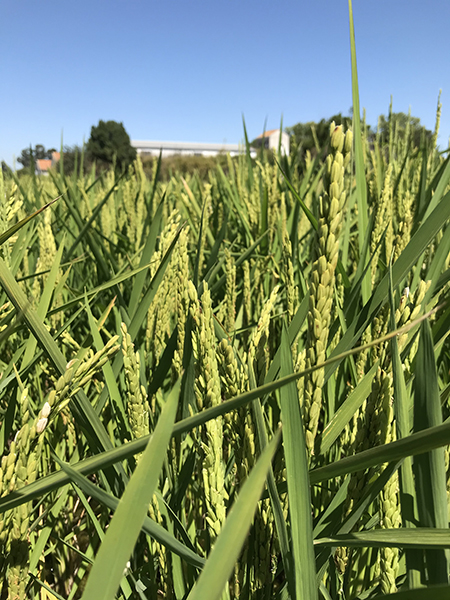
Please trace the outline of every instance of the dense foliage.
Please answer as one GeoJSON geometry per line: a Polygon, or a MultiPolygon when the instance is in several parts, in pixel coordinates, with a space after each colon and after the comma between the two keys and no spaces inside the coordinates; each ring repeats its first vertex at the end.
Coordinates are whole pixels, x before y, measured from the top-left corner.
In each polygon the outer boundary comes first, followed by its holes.
{"type": "MultiPolygon", "coordinates": [[[[410,140],[412,147],[419,147],[425,143],[436,144],[436,139],[432,132],[424,127],[421,123],[420,118],[401,112],[392,112],[392,103],[388,115],[380,115],[376,128],[364,123],[366,138],[371,142],[377,137],[381,146],[389,147],[399,137],[405,140],[410,140]]],[[[304,156],[307,151],[315,155],[319,153],[326,153],[329,140],[329,127],[332,122],[345,127],[351,127],[352,117],[339,113],[327,119],[323,118],[318,122],[298,123],[285,129],[291,137],[291,146],[296,152],[300,152],[304,156]]]]}
{"type": "Polygon", "coordinates": [[[331,123],[338,125],[342,125],[346,128],[351,127],[352,118],[348,116],[344,116],[340,113],[327,119],[323,118],[318,122],[308,122],[304,123],[300,122],[292,126],[286,128],[286,132],[291,136],[291,146],[304,154],[308,151],[315,153],[326,151],[329,141],[329,132],[331,123]]]}
{"type": "Polygon", "coordinates": [[[0,599],[17,600],[44,598],[96,600],[159,598],[198,600],[327,600],[381,598],[435,600],[449,598],[450,368],[448,337],[450,330],[450,157],[436,151],[440,104],[432,137],[416,139],[411,124],[390,116],[388,144],[381,134],[374,136],[360,123],[352,10],[349,1],[354,115],[351,129],[330,123],[325,155],[297,148],[289,157],[243,156],[212,167],[205,176],[177,172],[160,181],[161,164],[155,159],[148,178],[139,159],[98,173],[78,168],[68,177],[63,163],[47,177],[0,175],[0,599]]]}
{"type": "MultiPolygon", "coordinates": [[[[85,147],[77,146],[64,146],[62,153],[64,165],[63,169],[66,174],[79,173],[87,174],[94,168],[97,173],[113,167],[119,172],[126,170],[136,158],[136,151],[131,145],[130,139],[122,123],[100,120],[97,126],[92,126],[89,140],[85,147]]],[[[37,159],[51,159],[55,149],[46,150],[43,145],[39,144],[34,147],[30,147],[21,151],[21,155],[17,160],[24,168],[17,174],[22,175],[34,172],[37,159]]],[[[53,166],[53,170],[62,170],[59,161],[53,166]]]]}
{"type": "Polygon", "coordinates": [[[136,157],[136,151],[131,145],[130,139],[122,123],[100,120],[97,126],[92,126],[90,137],[87,144],[87,153],[89,158],[98,162],[100,166],[109,166],[113,165],[120,170],[126,169],[136,157]]]}
{"type": "Polygon", "coordinates": [[[363,205],[354,168],[351,131],[331,126],[326,160],[312,160],[307,152],[300,176],[296,156],[279,157],[280,166],[242,156],[210,170],[207,177],[174,173],[168,181],[159,182],[156,158],[149,180],[138,159],[123,178],[111,169],[97,179],[94,172],[74,178],[56,171],[46,178],[6,176],[1,192],[6,199],[0,222],[0,341],[1,475],[0,576],[4,598],[37,598],[42,586],[48,586],[57,598],[112,599],[117,589],[119,598],[220,598],[227,580],[226,598],[340,598],[374,597],[404,588],[448,583],[448,426],[440,424],[449,416],[448,284],[450,269],[449,161],[430,147],[419,150],[411,139],[398,136],[389,154],[379,142],[362,138],[367,204],[363,205]],[[58,196],[58,200],[15,231],[10,228],[58,196]],[[276,445],[279,423],[283,424],[283,443],[276,445]],[[436,309],[421,325],[416,320],[432,309],[436,309]],[[357,225],[365,210],[367,229],[357,225]],[[403,328],[395,338],[388,333],[403,328]]]}

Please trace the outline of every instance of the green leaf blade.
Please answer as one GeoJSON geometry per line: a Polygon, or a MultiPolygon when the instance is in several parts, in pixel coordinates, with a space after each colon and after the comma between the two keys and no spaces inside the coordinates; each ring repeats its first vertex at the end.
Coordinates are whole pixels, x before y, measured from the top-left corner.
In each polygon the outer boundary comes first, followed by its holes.
{"type": "Polygon", "coordinates": [[[205,566],[187,600],[219,600],[237,559],[240,553],[255,512],[256,506],[262,492],[266,477],[280,437],[278,432],[268,445],[252,470],[226,520],[224,525],[208,558],[205,566]]]}
{"type": "MultiPolygon", "coordinates": [[[[286,463],[286,474],[289,502],[289,511],[295,572],[296,596],[297,600],[313,600],[318,598],[313,540],[313,534],[311,510],[311,496],[308,472],[307,452],[297,388],[294,382],[284,387],[280,392],[281,413],[283,428],[283,444],[286,463]]],[[[291,352],[286,327],[282,330],[281,353],[281,376],[287,376],[294,372],[291,352]]]]}
{"type": "Polygon", "coordinates": [[[114,600],[118,588],[125,568],[137,539],[147,512],[149,504],[157,484],[160,470],[164,460],[174,424],[178,402],[179,385],[176,385],[170,394],[162,412],[156,427],[132,477],[129,482],[108,529],[89,576],[83,598],[85,600],[114,600]]]}

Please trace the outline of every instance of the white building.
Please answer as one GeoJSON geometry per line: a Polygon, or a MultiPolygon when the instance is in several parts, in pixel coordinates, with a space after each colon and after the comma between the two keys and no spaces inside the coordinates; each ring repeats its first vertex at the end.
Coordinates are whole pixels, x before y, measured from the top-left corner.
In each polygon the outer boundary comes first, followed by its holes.
{"type": "Polygon", "coordinates": [[[49,169],[55,165],[60,159],[60,152],[53,151],[51,159],[35,159],[35,171],[36,175],[43,175],[47,176],[49,169]]]}
{"type": "MultiPolygon", "coordinates": [[[[186,142],[150,141],[132,140],[131,144],[136,150],[138,155],[157,156],[162,152],[162,158],[173,155],[215,156],[221,153],[236,156],[246,151],[244,145],[237,144],[186,142]]],[[[276,151],[278,150],[281,134],[281,150],[285,155],[289,155],[290,143],[290,139],[288,134],[277,129],[264,132],[252,142],[252,149],[249,151],[253,159],[258,155],[254,148],[259,148],[263,143],[265,148],[276,151]]]]}
{"type": "Polygon", "coordinates": [[[266,131],[255,139],[251,144],[255,147],[260,147],[264,144],[264,148],[277,151],[280,144],[280,134],[281,136],[281,149],[282,153],[288,156],[290,149],[290,139],[289,135],[285,132],[281,132],[280,129],[275,129],[273,130],[266,131]]]}
{"type": "Polygon", "coordinates": [[[174,155],[216,156],[221,153],[228,154],[235,156],[241,153],[245,150],[243,146],[236,144],[205,143],[191,142],[144,141],[132,140],[131,144],[136,150],[138,155],[146,156],[144,155],[158,156],[162,151],[162,157],[174,155]]]}

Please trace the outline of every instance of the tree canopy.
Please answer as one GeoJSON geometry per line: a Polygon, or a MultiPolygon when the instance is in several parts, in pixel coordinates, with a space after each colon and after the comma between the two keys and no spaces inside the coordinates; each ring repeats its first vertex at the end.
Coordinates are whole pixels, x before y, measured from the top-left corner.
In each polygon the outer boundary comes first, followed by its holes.
{"type": "MultiPolygon", "coordinates": [[[[71,174],[76,170],[77,172],[86,174],[92,167],[92,160],[87,155],[84,148],[78,145],[71,146],[67,145],[63,149],[63,159],[64,173],[71,174]]],[[[59,169],[59,161],[55,167],[59,169]]]]}
{"type": "MultiPolygon", "coordinates": [[[[286,132],[291,136],[291,149],[296,147],[302,154],[308,150],[314,153],[314,149],[323,151],[328,144],[330,124],[334,121],[337,125],[344,125],[345,129],[352,126],[352,116],[342,116],[341,112],[327,119],[322,119],[318,122],[301,122],[286,128],[286,132]]],[[[381,115],[378,120],[378,133],[381,137],[382,143],[388,146],[390,139],[390,135],[402,139],[408,136],[413,147],[419,147],[423,137],[427,142],[433,139],[433,133],[422,125],[419,118],[400,112],[390,112],[387,116],[381,115]]],[[[373,127],[367,126],[367,132],[369,139],[374,137],[375,133],[373,127]]]]}
{"type": "Polygon", "coordinates": [[[100,120],[97,126],[92,126],[90,138],[87,144],[87,153],[92,159],[97,161],[106,166],[114,164],[120,170],[127,168],[130,163],[136,158],[136,150],[131,145],[130,139],[122,123],[100,120]]]}
{"type": "Polygon", "coordinates": [[[293,126],[286,128],[286,132],[291,136],[291,144],[298,148],[302,152],[317,150],[322,150],[327,146],[329,139],[330,124],[334,121],[336,125],[344,125],[345,130],[352,125],[352,116],[342,116],[341,112],[327,119],[322,118],[319,122],[314,122],[298,123],[293,126]]]}
{"type": "Polygon", "coordinates": [[[433,133],[425,128],[421,123],[420,118],[411,116],[412,115],[401,112],[396,113],[392,112],[387,116],[383,115],[379,116],[378,126],[378,130],[381,135],[381,139],[386,143],[389,143],[390,133],[392,127],[392,134],[397,136],[401,139],[405,138],[406,135],[409,135],[411,140],[412,146],[419,147],[423,136],[428,142],[433,138],[433,133]]]}

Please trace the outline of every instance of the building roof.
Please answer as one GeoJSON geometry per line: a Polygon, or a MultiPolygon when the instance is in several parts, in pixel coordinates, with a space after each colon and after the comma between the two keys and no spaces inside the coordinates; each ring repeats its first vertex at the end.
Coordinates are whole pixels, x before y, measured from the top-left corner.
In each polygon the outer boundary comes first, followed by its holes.
{"type": "Polygon", "coordinates": [[[281,130],[277,129],[272,129],[274,130],[270,130],[266,131],[258,136],[257,137],[256,139],[260,139],[268,137],[270,137],[272,134],[277,133],[281,130]]]}
{"type": "Polygon", "coordinates": [[[41,171],[47,171],[51,168],[52,164],[52,160],[50,159],[37,159],[36,162],[36,168],[41,171]]]}
{"type": "Polygon", "coordinates": [[[238,144],[212,143],[186,142],[151,141],[132,140],[131,145],[136,148],[143,149],[156,149],[195,150],[201,151],[204,150],[221,152],[235,152],[239,151],[240,147],[238,144]]]}
{"type": "Polygon", "coordinates": [[[36,159],[35,164],[37,174],[48,174],[49,169],[57,163],[60,159],[60,152],[52,152],[52,159],[36,159]]]}

